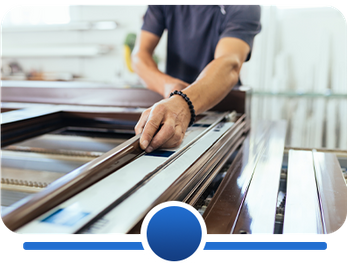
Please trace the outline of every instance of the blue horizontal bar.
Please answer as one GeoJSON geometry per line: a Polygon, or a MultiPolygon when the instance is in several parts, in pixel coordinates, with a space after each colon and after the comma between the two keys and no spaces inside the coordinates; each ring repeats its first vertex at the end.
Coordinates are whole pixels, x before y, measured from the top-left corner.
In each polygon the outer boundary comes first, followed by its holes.
{"type": "Polygon", "coordinates": [[[274,238],[266,239],[249,239],[217,239],[209,240],[204,248],[204,251],[209,252],[249,251],[264,251],[293,252],[291,251],[300,252],[329,252],[329,240],[325,239],[272,239],[274,238]]]}
{"type": "MultiPolygon", "coordinates": [[[[329,252],[329,239],[253,239],[247,238],[249,239],[212,239],[207,242],[204,249],[205,252],[238,252],[242,251],[246,252],[251,251],[257,251],[300,252],[329,252]]],[[[29,239],[22,239],[22,252],[44,252],[72,251],[81,252],[85,251],[114,252],[142,252],[143,248],[142,243],[137,239],[68,239],[33,239],[27,238],[29,239]]]]}
{"type": "Polygon", "coordinates": [[[111,251],[116,252],[142,252],[143,248],[141,242],[136,239],[53,239],[22,239],[22,252],[41,252],[72,251],[82,252],[91,251],[107,252],[111,251]]]}

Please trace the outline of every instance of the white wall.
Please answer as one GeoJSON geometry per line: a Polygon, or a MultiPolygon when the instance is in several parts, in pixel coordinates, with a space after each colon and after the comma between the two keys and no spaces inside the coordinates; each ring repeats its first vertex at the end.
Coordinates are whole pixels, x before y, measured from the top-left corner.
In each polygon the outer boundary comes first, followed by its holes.
{"type": "MultiPolygon", "coordinates": [[[[323,94],[327,92],[346,94],[346,22],[339,11],[331,8],[281,9],[277,7],[262,6],[262,32],[256,37],[253,50],[252,59],[243,66],[241,76],[244,85],[251,86],[255,92],[295,93],[300,92],[323,94]]],[[[25,71],[36,70],[63,72],[68,72],[83,76],[85,80],[109,83],[140,84],[138,77],[133,73],[128,72],[123,57],[123,43],[127,34],[131,32],[137,33],[142,25],[142,18],[147,6],[71,6],[71,22],[110,20],[117,21],[119,26],[116,30],[102,31],[66,31],[44,32],[4,32],[2,37],[3,51],[5,55],[7,48],[18,46],[22,47],[60,45],[84,45],[88,44],[105,45],[111,48],[111,53],[92,57],[41,57],[15,58],[3,57],[3,65],[13,60],[18,61],[23,67],[25,71]]],[[[292,146],[307,147],[321,147],[346,149],[346,97],[335,98],[323,97],[309,97],[269,96],[253,95],[252,120],[263,119],[287,119],[289,123],[287,143],[292,146]]],[[[160,68],[164,71],[165,59],[166,40],[164,36],[156,52],[160,59],[160,68]]]]}

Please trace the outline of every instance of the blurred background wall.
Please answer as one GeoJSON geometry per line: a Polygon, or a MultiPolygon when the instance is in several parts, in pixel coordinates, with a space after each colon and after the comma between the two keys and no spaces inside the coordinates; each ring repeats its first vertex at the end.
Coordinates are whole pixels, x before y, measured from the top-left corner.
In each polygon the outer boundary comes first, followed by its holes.
{"type": "MultiPolygon", "coordinates": [[[[243,66],[241,76],[243,84],[253,88],[252,103],[252,122],[261,119],[287,119],[289,124],[287,139],[287,145],[295,147],[310,147],[336,149],[346,149],[346,98],[347,94],[346,81],[346,23],[340,11],[329,7],[289,8],[274,6],[262,6],[262,31],[255,39],[252,59],[243,66]]],[[[125,59],[124,43],[128,34],[138,32],[142,24],[142,18],[147,6],[69,6],[51,7],[19,7],[11,10],[4,19],[2,31],[2,79],[24,80],[33,79],[100,82],[125,87],[143,85],[135,74],[129,71],[125,59]]],[[[159,60],[158,65],[161,70],[165,69],[166,51],[166,32],[155,52],[159,60]]]]}

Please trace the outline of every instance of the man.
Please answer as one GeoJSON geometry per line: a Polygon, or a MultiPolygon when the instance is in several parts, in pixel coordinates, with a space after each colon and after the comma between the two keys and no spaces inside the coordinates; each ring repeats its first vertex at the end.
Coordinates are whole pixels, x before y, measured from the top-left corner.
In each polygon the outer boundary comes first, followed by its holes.
{"type": "Polygon", "coordinates": [[[144,17],[144,23],[133,53],[132,61],[134,70],[146,84],[148,88],[162,95],[164,99],[143,112],[139,121],[135,127],[136,134],[142,133],[140,139],[140,145],[146,152],[150,152],[160,147],[169,148],[180,146],[188,126],[195,114],[199,114],[211,108],[221,101],[229,92],[233,86],[240,84],[239,73],[243,62],[249,60],[255,35],[260,32],[260,6],[149,6],[144,17]],[[159,41],[164,29],[168,29],[168,40],[166,73],[160,72],[152,58],[153,52],[159,41]],[[170,97],[171,92],[176,90],[183,92],[170,97]],[[190,112],[192,103],[194,111],[190,112]]]}

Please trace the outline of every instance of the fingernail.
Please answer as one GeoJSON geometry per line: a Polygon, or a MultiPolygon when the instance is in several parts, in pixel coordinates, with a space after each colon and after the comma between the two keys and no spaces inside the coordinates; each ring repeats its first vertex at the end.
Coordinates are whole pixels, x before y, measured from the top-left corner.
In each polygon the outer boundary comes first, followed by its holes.
{"type": "Polygon", "coordinates": [[[148,147],[149,142],[146,140],[145,140],[141,142],[141,147],[144,149],[146,149],[147,145],[148,147]]]}
{"type": "Polygon", "coordinates": [[[147,147],[145,151],[148,153],[152,152],[153,150],[154,149],[150,146],[148,147],[147,147]]]}

